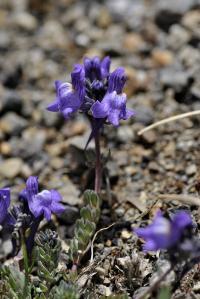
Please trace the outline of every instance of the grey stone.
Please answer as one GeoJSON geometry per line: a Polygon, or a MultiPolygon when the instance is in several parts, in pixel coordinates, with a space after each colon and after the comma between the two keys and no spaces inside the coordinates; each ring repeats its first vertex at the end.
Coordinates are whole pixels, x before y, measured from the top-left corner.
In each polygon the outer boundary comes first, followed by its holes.
{"type": "Polygon", "coordinates": [[[8,113],[4,115],[0,121],[0,127],[3,132],[7,134],[13,135],[17,135],[27,126],[28,122],[23,118],[17,115],[16,113],[12,112],[8,112],[8,113]]]}
{"type": "Polygon", "coordinates": [[[0,165],[0,173],[1,177],[7,178],[11,179],[18,175],[21,171],[22,165],[23,165],[23,161],[19,158],[11,158],[3,161],[0,165]]]}

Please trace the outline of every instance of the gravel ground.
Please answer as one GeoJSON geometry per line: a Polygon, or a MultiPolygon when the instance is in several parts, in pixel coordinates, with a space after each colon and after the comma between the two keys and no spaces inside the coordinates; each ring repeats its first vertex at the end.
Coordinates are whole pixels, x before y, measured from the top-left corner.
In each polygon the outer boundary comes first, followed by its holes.
{"type": "MultiPolygon", "coordinates": [[[[0,186],[12,186],[14,201],[18,191],[22,189],[28,176],[38,174],[41,185],[49,188],[57,188],[63,196],[67,212],[58,219],[59,225],[57,229],[61,238],[66,242],[73,236],[74,224],[79,215],[79,210],[83,203],[81,195],[84,189],[93,187],[92,173],[85,164],[84,148],[90,129],[89,122],[80,115],[66,122],[58,115],[49,112],[44,109],[55,97],[54,84],[55,79],[65,80],[70,78],[70,72],[74,63],[80,62],[84,56],[109,55],[112,59],[112,67],[124,66],[128,75],[126,90],[129,98],[128,106],[136,110],[137,114],[135,118],[122,122],[118,129],[108,126],[103,131],[102,144],[104,154],[111,150],[111,158],[106,166],[110,181],[111,197],[109,204],[105,193],[99,228],[105,227],[120,220],[121,226],[112,228],[99,235],[94,246],[94,258],[95,270],[87,267],[87,261],[82,267],[83,274],[88,273],[86,280],[84,275],[80,276],[80,286],[94,292],[96,298],[101,295],[107,296],[112,293],[127,292],[131,296],[148,284],[149,279],[153,279],[161,262],[165,265],[166,261],[157,255],[146,255],[141,252],[141,244],[131,231],[131,226],[137,226],[150,220],[158,207],[164,210],[174,210],[184,206],[192,211],[194,218],[199,226],[199,207],[184,204],[183,202],[158,200],[158,194],[197,194],[197,184],[200,179],[199,139],[199,117],[188,118],[162,126],[139,137],[136,132],[153,122],[172,115],[200,109],[200,0],[194,0],[116,0],[99,1],[63,0],[58,1],[20,0],[2,0],[0,4],[0,166],[0,186]]],[[[198,267],[190,283],[183,281],[181,287],[174,293],[173,298],[200,298],[200,291],[198,279],[198,267]]],[[[5,256],[10,252],[9,242],[2,240],[0,255],[5,256]]],[[[108,187],[104,181],[104,190],[108,187]]],[[[93,150],[92,142],[89,151],[93,150]]]]}

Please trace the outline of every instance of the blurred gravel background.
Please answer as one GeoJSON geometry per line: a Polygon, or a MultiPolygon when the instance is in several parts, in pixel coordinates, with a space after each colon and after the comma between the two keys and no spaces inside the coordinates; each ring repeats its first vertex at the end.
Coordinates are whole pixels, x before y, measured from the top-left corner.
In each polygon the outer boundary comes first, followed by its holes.
{"type": "MultiPolygon", "coordinates": [[[[55,98],[54,83],[55,79],[68,80],[74,63],[81,62],[84,56],[101,56],[110,55],[112,59],[112,67],[125,66],[128,77],[126,91],[129,97],[128,106],[137,111],[137,116],[132,120],[123,122],[118,129],[110,127],[105,128],[102,144],[106,153],[111,148],[112,159],[108,164],[112,189],[116,195],[114,206],[115,213],[111,216],[107,208],[101,212],[103,225],[109,224],[112,219],[122,219],[133,222],[141,211],[144,212],[158,193],[195,193],[194,185],[200,174],[199,168],[200,162],[199,155],[200,143],[199,130],[200,118],[196,117],[169,124],[147,133],[142,138],[137,136],[138,130],[162,118],[200,108],[200,0],[114,0],[100,1],[62,0],[58,1],[48,0],[0,0],[0,186],[13,186],[13,199],[16,192],[22,189],[24,182],[29,175],[38,175],[42,186],[59,189],[64,198],[64,202],[68,208],[62,220],[70,226],[66,234],[62,232],[64,228],[60,225],[60,233],[68,236],[72,235],[74,221],[78,216],[79,207],[82,202],[80,195],[84,188],[93,186],[88,172],[83,151],[90,129],[86,119],[80,115],[66,123],[58,114],[47,112],[44,108],[55,98]]],[[[101,295],[109,291],[109,280],[98,290],[101,295]]],[[[130,235],[123,237],[129,239],[130,235]]],[[[196,216],[198,211],[193,211],[196,216]]]]}

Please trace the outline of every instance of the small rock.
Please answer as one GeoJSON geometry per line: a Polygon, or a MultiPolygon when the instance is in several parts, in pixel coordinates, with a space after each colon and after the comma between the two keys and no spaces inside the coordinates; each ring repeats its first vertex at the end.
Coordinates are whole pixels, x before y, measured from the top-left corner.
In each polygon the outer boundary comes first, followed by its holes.
{"type": "Polygon", "coordinates": [[[97,19],[97,24],[99,27],[104,29],[108,27],[111,23],[112,19],[110,14],[108,10],[104,7],[102,7],[99,12],[99,15],[97,19]]]}
{"type": "Polygon", "coordinates": [[[12,135],[17,135],[27,126],[28,122],[23,118],[19,116],[15,113],[13,112],[9,112],[5,116],[4,115],[0,121],[0,128],[4,133],[12,135]]]}
{"type": "Polygon", "coordinates": [[[39,34],[39,39],[38,41],[41,47],[48,50],[49,49],[55,48],[66,49],[66,46],[68,42],[68,38],[67,37],[66,32],[63,27],[61,23],[55,20],[47,20],[41,28],[39,34]]]}
{"type": "Polygon", "coordinates": [[[129,126],[121,126],[118,128],[117,135],[117,136],[119,140],[120,141],[124,143],[132,141],[134,137],[134,133],[132,128],[129,126]]]}
{"type": "Polygon", "coordinates": [[[18,28],[22,29],[29,31],[32,31],[36,29],[37,27],[37,19],[32,15],[31,14],[24,11],[25,12],[18,12],[12,16],[12,25],[15,26],[20,27],[18,28]]]}
{"type": "Polygon", "coordinates": [[[136,111],[135,120],[137,122],[139,122],[146,126],[151,124],[152,122],[153,124],[154,118],[154,112],[150,107],[146,107],[144,106],[142,107],[138,107],[134,110],[136,111]]]}
{"type": "Polygon", "coordinates": [[[111,295],[112,293],[111,289],[110,288],[103,285],[99,285],[98,287],[100,294],[107,297],[111,295]]]}
{"type": "Polygon", "coordinates": [[[0,174],[1,176],[6,178],[11,179],[15,177],[20,174],[22,166],[23,166],[23,161],[19,158],[11,158],[3,161],[0,166],[0,174]]]}
{"type": "Polygon", "coordinates": [[[174,58],[172,52],[171,52],[167,50],[154,49],[152,53],[152,58],[155,63],[159,66],[164,67],[173,63],[174,58]]]}
{"type": "Polygon", "coordinates": [[[5,112],[12,111],[17,112],[21,112],[21,111],[23,104],[21,97],[20,97],[16,91],[13,91],[5,89],[2,91],[0,88],[0,95],[2,99],[0,102],[0,110],[5,113],[5,112]]]}
{"type": "Polygon", "coordinates": [[[186,86],[188,82],[188,76],[187,72],[181,71],[175,69],[169,68],[168,68],[161,71],[160,80],[161,84],[166,87],[170,87],[174,88],[177,92],[180,92],[184,86],[186,86]]]}
{"type": "Polygon", "coordinates": [[[104,276],[108,273],[107,272],[104,268],[98,266],[98,267],[95,268],[95,269],[100,276],[104,276]]]}
{"type": "Polygon", "coordinates": [[[194,11],[190,11],[185,14],[182,20],[182,24],[187,28],[194,32],[199,38],[200,36],[200,11],[198,10],[192,10],[194,11]]]}
{"type": "Polygon", "coordinates": [[[141,137],[145,143],[149,144],[147,145],[151,145],[153,144],[157,141],[157,137],[154,131],[148,131],[144,133],[141,137]]]}
{"type": "Polygon", "coordinates": [[[195,164],[191,164],[193,165],[189,165],[186,169],[186,174],[190,176],[191,175],[193,175],[197,173],[197,168],[195,164]]]}
{"type": "Polygon", "coordinates": [[[6,239],[8,240],[3,241],[2,248],[5,256],[6,254],[6,256],[10,254],[11,254],[11,253],[13,249],[13,247],[11,239],[6,239]]]}
{"type": "Polygon", "coordinates": [[[6,156],[11,154],[12,150],[9,142],[2,142],[0,145],[0,152],[1,154],[6,156]]]}
{"type": "Polygon", "coordinates": [[[128,263],[129,265],[131,261],[130,256],[125,256],[127,257],[117,258],[117,261],[118,265],[125,269],[128,267],[128,263]]]}
{"type": "Polygon", "coordinates": [[[63,203],[64,203],[68,204],[72,206],[79,205],[82,203],[82,199],[80,197],[80,193],[77,187],[68,179],[64,184],[64,186],[59,189],[59,191],[61,194],[63,198],[63,203]]]}
{"type": "Polygon", "coordinates": [[[115,212],[118,217],[122,217],[124,215],[125,211],[126,210],[122,207],[118,207],[120,208],[115,209],[115,212]]]}
{"type": "Polygon", "coordinates": [[[168,36],[168,40],[167,42],[171,49],[172,48],[173,50],[177,50],[179,49],[185,44],[189,41],[190,37],[190,35],[188,31],[183,27],[178,24],[173,24],[175,25],[171,26],[170,31],[168,36]]]}
{"type": "MultiPolygon", "coordinates": [[[[65,223],[65,224],[70,225],[74,224],[75,222],[79,217],[79,209],[73,206],[74,207],[70,206],[65,206],[65,209],[63,213],[57,216],[58,218],[59,219],[65,223]]],[[[60,193],[60,190],[59,191],[60,193]]],[[[63,197],[63,194],[62,195],[63,197]]],[[[63,201],[64,203],[64,200],[63,201]]]]}
{"type": "Polygon", "coordinates": [[[132,237],[132,232],[126,230],[122,230],[121,235],[122,239],[125,239],[126,240],[132,237]]]}
{"type": "Polygon", "coordinates": [[[125,50],[129,51],[130,52],[136,52],[140,50],[144,47],[144,42],[141,36],[142,35],[140,35],[136,33],[127,33],[124,38],[123,47],[124,45],[125,50]]]}

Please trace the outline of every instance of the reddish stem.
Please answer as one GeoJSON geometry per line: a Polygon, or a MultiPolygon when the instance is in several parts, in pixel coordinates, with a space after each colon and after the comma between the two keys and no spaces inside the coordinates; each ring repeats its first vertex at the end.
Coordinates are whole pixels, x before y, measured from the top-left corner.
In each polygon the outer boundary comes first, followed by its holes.
{"type": "Polygon", "coordinates": [[[101,167],[101,160],[100,143],[100,136],[99,131],[97,134],[96,132],[95,139],[95,147],[96,157],[95,174],[95,191],[96,193],[100,193],[101,187],[102,178],[101,177],[102,172],[101,167]]]}

